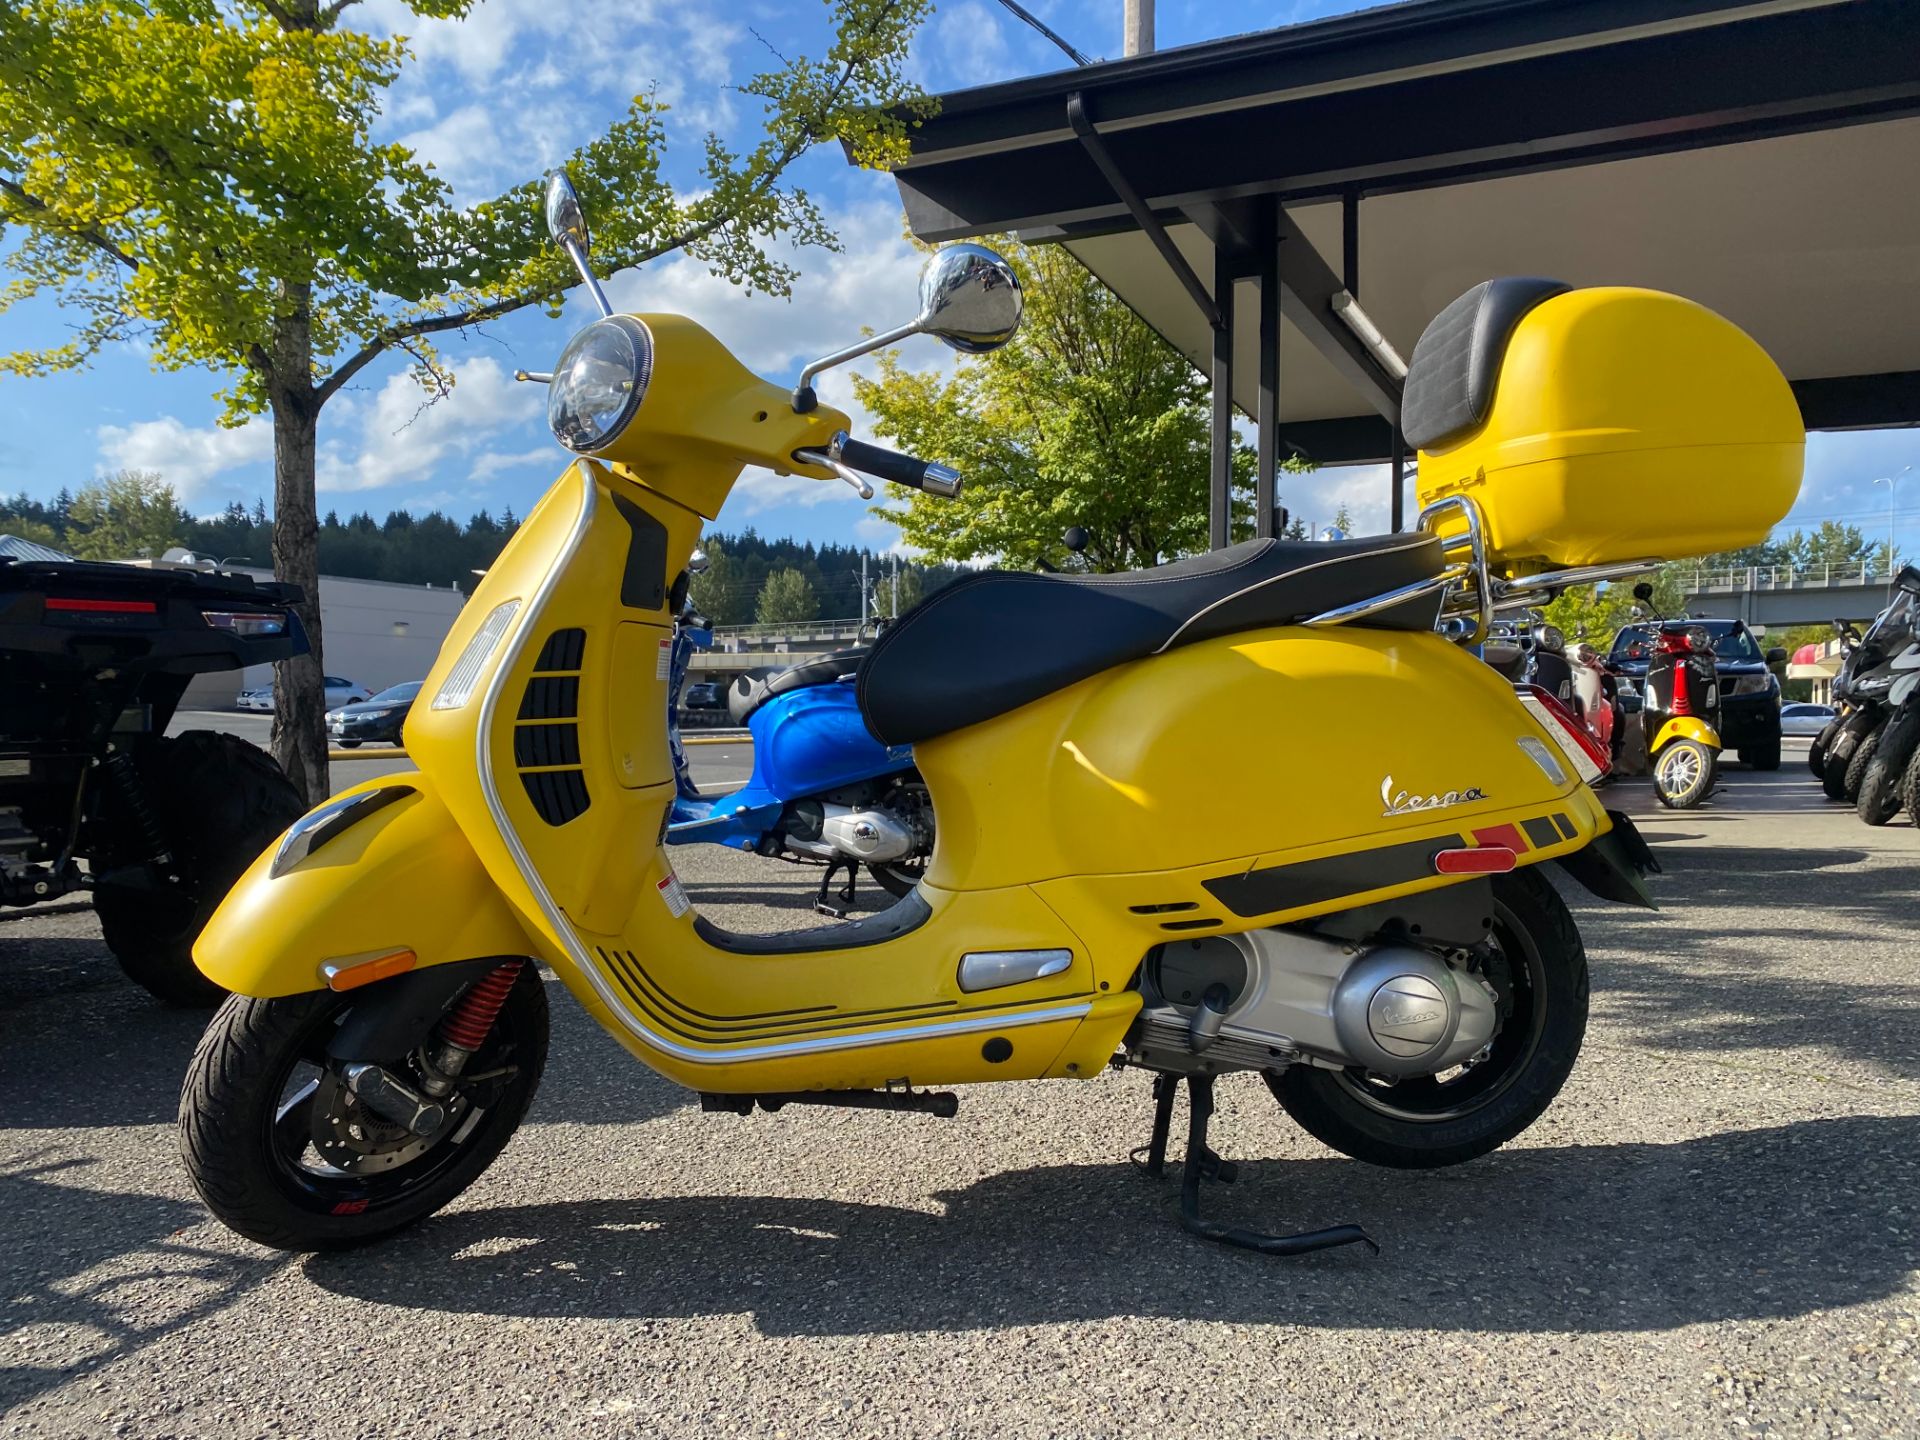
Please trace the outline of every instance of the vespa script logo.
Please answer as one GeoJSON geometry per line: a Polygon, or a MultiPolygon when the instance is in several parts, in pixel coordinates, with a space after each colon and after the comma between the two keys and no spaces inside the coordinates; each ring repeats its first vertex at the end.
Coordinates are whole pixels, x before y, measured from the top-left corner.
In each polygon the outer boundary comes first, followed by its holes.
{"type": "Polygon", "coordinates": [[[1380,794],[1384,805],[1383,818],[1387,818],[1445,808],[1484,800],[1488,798],[1483,790],[1476,787],[1423,796],[1404,790],[1395,791],[1393,778],[1390,773],[1381,781],[1380,794]]]}

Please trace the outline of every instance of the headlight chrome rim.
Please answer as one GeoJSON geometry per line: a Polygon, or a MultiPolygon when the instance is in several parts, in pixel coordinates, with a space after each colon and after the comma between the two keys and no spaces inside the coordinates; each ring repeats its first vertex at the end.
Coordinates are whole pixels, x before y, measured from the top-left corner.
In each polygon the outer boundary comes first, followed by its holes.
{"type": "Polygon", "coordinates": [[[653,338],[645,323],[630,315],[613,315],[594,322],[577,333],[562,352],[549,387],[548,423],[557,441],[576,454],[594,454],[605,449],[623,434],[641,405],[650,382],[654,355],[653,338]]]}

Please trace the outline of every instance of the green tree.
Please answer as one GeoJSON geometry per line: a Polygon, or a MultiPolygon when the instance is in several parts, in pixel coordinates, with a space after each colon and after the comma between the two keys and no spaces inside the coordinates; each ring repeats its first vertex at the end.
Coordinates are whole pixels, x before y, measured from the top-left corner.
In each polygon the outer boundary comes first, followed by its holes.
{"type": "Polygon", "coordinates": [[[1830,567],[1841,569],[1869,565],[1878,573],[1885,573],[1888,568],[1888,542],[1869,540],[1860,527],[1828,520],[1822,522],[1817,530],[1810,533],[1794,530],[1782,546],[1790,563],[1797,569],[1814,570],[1830,567]]]}
{"type": "Polygon", "coordinates": [[[763,623],[794,623],[815,620],[820,612],[820,604],[814,587],[799,570],[783,568],[769,574],[759,593],[756,609],[756,619],[763,623]]]}
{"type": "Polygon", "coordinates": [[[1666,615],[1678,614],[1683,604],[1682,577],[1693,569],[1692,562],[1663,565],[1646,577],[1632,577],[1599,586],[1588,585],[1571,588],[1543,609],[1546,619],[1561,629],[1571,643],[1584,640],[1603,650],[1609,645],[1616,630],[1633,621],[1637,602],[1632,591],[1642,578],[1654,585],[1653,608],[1666,615]]]}
{"type": "MultiPolygon", "coordinates": [[[[856,393],[882,435],[913,454],[952,465],[966,478],[960,497],[948,501],[915,493],[903,504],[873,511],[896,524],[916,549],[935,559],[962,561],[993,554],[1014,569],[1066,561],[1062,531],[1075,524],[1088,530],[1087,563],[1100,572],[1131,569],[1207,548],[1210,435],[1209,387],[1190,364],[1061,247],[997,242],[1021,274],[1026,320],[1013,341],[992,357],[960,360],[951,379],[905,369],[893,353],[881,354],[877,378],[854,377],[856,393]]],[[[1254,456],[1247,446],[1235,444],[1234,483],[1243,489],[1251,483],[1254,456]]],[[[1251,516],[1250,502],[1242,495],[1234,506],[1243,523],[1251,516]]]]}
{"type": "MultiPolygon", "coordinates": [[[[313,654],[282,666],[273,744],[295,783],[313,800],[327,793],[314,486],[319,413],[338,391],[389,350],[403,354],[429,397],[455,383],[432,340],[536,304],[554,313],[577,277],[543,230],[538,182],[462,210],[442,181],[404,145],[374,142],[371,131],[409,54],[404,39],[383,39],[337,25],[349,0],[8,0],[0,5],[0,224],[16,242],[0,259],[15,277],[0,293],[0,311],[41,292],[60,297],[77,329],[66,343],[0,355],[0,374],[32,376],[83,365],[111,341],[141,334],[160,368],[208,367],[226,377],[227,422],[270,411],[275,442],[274,562],[279,577],[303,586],[313,654]]],[[[835,38],[821,60],[784,59],[740,88],[765,106],[766,138],[741,154],[709,135],[698,186],[678,194],[662,174],[666,108],[646,95],[565,163],[594,221],[601,267],[614,272],[683,249],[735,283],[783,296],[796,273],[764,248],[772,237],[822,246],[835,243],[817,203],[787,180],[792,164],[817,144],[840,140],[859,163],[884,164],[899,156],[919,94],[901,72],[908,40],[929,0],[829,0],[835,38]]],[[[404,0],[416,16],[462,18],[474,0],[404,0]]]]}
{"type": "Polygon", "coordinates": [[[49,524],[21,517],[8,516],[0,518],[0,533],[10,534],[16,538],[58,550],[64,545],[62,539],[49,524]]]}
{"type": "Polygon", "coordinates": [[[156,471],[123,470],[82,487],[69,504],[65,549],[78,558],[94,560],[122,560],[160,557],[169,547],[180,545],[192,518],[180,508],[173,490],[156,471]]]}
{"type": "Polygon", "coordinates": [[[709,569],[691,579],[691,596],[695,609],[715,626],[744,624],[753,620],[755,593],[743,581],[741,568],[718,536],[708,536],[703,543],[709,569]]]}
{"type": "Polygon", "coordinates": [[[1353,521],[1348,507],[1345,502],[1341,502],[1337,508],[1330,526],[1345,536],[1351,536],[1353,529],[1353,521]]]}
{"type": "Polygon", "coordinates": [[[897,606],[895,601],[896,586],[892,575],[883,575],[877,584],[874,604],[875,614],[881,618],[897,618],[914,608],[925,597],[924,585],[919,568],[903,566],[897,579],[897,606]]]}

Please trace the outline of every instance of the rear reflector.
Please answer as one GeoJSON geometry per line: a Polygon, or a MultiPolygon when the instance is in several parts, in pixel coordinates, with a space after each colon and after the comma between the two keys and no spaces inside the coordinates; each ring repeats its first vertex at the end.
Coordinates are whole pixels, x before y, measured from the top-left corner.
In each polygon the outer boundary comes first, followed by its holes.
{"type": "Polygon", "coordinates": [[[45,601],[45,610],[53,612],[124,614],[157,614],[157,604],[152,601],[123,601],[49,596],[45,601]]]}
{"type": "Polygon", "coordinates": [[[1515,851],[1501,846],[1483,846],[1445,850],[1435,853],[1433,864],[1437,874],[1476,874],[1507,873],[1515,868],[1517,861],[1515,851]]]}
{"type": "Polygon", "coordinates": [[[331,990],[338,992],[352,989],[410,971],[418,961],[415,952],[409,949],[366,957],[347,957],[322,964],[321,970],[331,990]]]}

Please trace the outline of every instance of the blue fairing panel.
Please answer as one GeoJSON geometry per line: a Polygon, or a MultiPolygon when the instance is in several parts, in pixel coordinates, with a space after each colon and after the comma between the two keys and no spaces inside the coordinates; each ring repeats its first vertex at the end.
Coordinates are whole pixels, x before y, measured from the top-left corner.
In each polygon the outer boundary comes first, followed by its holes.
{"type": "Polygon", "coordinates": [[[817,795],[854,783],[908,769],[913,763],[911,746],[884,747],[867,731],[850,682],[811,686],[774,697],[754,711],[748,720],[755,746],[755,773],[747,788],[792,800],[817,795]]]}

